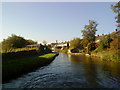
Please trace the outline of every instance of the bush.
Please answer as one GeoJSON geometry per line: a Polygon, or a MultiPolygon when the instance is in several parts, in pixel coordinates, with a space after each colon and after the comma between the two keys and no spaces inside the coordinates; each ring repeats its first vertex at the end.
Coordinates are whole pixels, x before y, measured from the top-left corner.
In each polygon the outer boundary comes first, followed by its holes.
{"type": "Polygon", "coordinates": [[[6,51],[14,48],[21,48],[26,46],[26,40],[22,37],[12,34],[11,36],[6,39],[3,40],[2,45],[2,49],[6,51]]]}
{"type": "Polygon", "coordinates": [[[45,45],[45,46],[41,44],[40,44],[38,52],[42,54],[44,54],[52,52],[52,51],[49,47],[45,45]]]}
{"type": "Polygon", "coordinates": [[[59,46],[56,46],[55,49],[61,49],[63,47],[59,46]]]}
{"type": "Polygon", "coordinates": [[[9,48],[8,52],[2,52],[2,56],[3,60],[4,61],[12,59],[20,58],[32,56],[46,54],[52,52],[50,48],[48,46],[44,46],[40,44],[40,45],[35,46],[37,47],[30,48],[26,47],[24,48],[10,49],[9,48]]]}
{"type": "Polygon", "coordinates": [[[103,51],[104,49],[102,45],[101,45],[93,51],[93,53],[97,53],[103,51]]]}
{"type": "Polygon", "coordinates": [[[113,49],[117,50],[120,49],[120,36],[118,36],[115,38],[114,39],[110,44],[110,48],[113,49]]]}
{"type": "Polygon", "coordinates": [[[79,49],[75,48],[76,49],[72,49],[71,52],[74,53],[79,53],[79,49]]]}
{"type": "Polygon", "coordinates": [[[38,43],[30,39],[28,40],[26,40],[26,44],[29,45],[37,44],[38,43]]]}
{"type": "Polygon", "coordinates": [[[82,46],[80,38],[76,38],[70,41],[70,48],[72,49],[76,48],[83,49],[83,46],[82,46]]]}
{"type": "Polygon", "coordinates": [[[110,43],[112,40],[112,38],[110,36],[110,34],[106,36],[100,41],[100,45],[99,46],[103,49],[110,48],[110,43]]]}
{"type": "Polygon", "coordinates": [[[25,50],[27,51],[22,51],[14,52],[2,53],[2,61],[5,62],[10,60],[11,58],[11,60],[13,59],[25,57],[29,56],[27,57],[31,56],[40,55],[36,50],[25,50]]]}
{"type": "Polygon", "coordinates": [[[118,55],[114,52],[111,53],[110,51],[109,53],[105,53],[102,58],[104,60],[109,60],[120,61],[120,56],[118,55]]]}

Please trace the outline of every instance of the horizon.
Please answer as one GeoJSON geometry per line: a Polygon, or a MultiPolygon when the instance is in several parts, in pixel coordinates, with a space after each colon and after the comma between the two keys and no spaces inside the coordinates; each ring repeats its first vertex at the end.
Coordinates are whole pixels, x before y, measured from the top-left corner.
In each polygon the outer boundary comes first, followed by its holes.
{"type": "Polygon", "coordinates": [[[12,34],[20,35],[26,39],[31,39],[38,42],[41,42],[45,40],[48,42],[46,43],[52,43],[56,42],[56,39],[58,42],[62,42],[71,40],[74,38],[79,37],[77,38],[82,38],[81,30],[83,30],[85,25],[88,25],[89,20],[95,20],[98,24],[96,35],[108,34],[112,32],[117,28],[116,25],[115,18],[116,14],[114,13],[110,7],[111,4],[115,4],[115,2],[22,2],[16,3],[18,2],[13,2],[7,3],[9,2],[4,2],[2,5],[2,19],[3,23],[2,28],[3,28],[2,33],[2,39],[0,40],[1,42],[4,38],[5,39],[12,34]]]}

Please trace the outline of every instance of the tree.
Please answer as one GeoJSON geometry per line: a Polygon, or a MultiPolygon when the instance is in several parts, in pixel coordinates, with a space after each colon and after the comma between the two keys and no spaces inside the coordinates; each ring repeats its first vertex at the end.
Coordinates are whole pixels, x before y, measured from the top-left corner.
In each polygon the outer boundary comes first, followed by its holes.
{"type": "Polygon", "coordinates": [[[110,43],[112,40],[111,36],[110,35],[110,34],[106,35],[100,42],[100,43],[99,47],[103,50],[107,48],[110,48],[110,43]]]}
{"type": "Polygon", "coordinates": [[[2,49],[4,50],[8,50],[14,48],[21,48],[26,46],[26,41],[23,37],[12,34],[12,35],[8,37],[8,38],[3,40],[2,43],[2,49]]]}
{"type": "Polygon", "coordinates": [[[38,43],[30,39],[28,40],[26,40],[26,44],[29,45],[37,44],[38,43]]]}
{"type": "Polygon", "coordinates": [[[115,17],[116,21],[118,24],[117,26],[120,27],[120,1],[118,2],[114,5],[111,5],[112,10],[116,13],[117,13],[117,16],[115,17]]]}
{"type": "Polygon", "coordinates": [[[49,47],[45,45],[45,46],[41,44],[40,45],[38,51],[41,55],[42,54],[53,52],[52,51],[49,47]]]}
{"type": "Polygon", "coordinates": [[[40,44],[38,52],[41,54],[44,53],[44,46],[41,44],[40,44]]]}
{"type": "Polygon", "coordinates": [[[89,25],[85,25],[84,30],[80,31],[82,32],[83,39],[82,42],[84,46],[85,47],[90,45],[87,44],[89,44],[93,47],[91,47],[92,49],[90,50],[94,50],[95,48],[95,44],[94,46],[95,42],[95,36],[97,29],[96,28],[98,24],[95,22],[97,21],[89,20],[89,25]],[[91,43],[92,44],[90,44],[90,43],[91,43]]]}
{"type": "Polygon", "coordinates": [[[74,38],[74,39],[70,41],[70,48],[73,49],[78,48],[78,49],[82,48],[81,42],[80,38],[74,38]]]}

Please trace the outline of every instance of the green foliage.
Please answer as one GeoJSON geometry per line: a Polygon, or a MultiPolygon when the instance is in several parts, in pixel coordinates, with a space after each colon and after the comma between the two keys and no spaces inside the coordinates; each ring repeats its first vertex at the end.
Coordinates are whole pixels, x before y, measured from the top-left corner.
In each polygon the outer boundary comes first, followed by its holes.
{"type": "Polygon", "coordinates": [[[110,34],[106,36],[100,41],[100,43],[99,47],[102,49],[110,48],[110,43],[112,40],[112,38],[110,36],[110,34]]]}
{"type": "Polygon", "coordinates": [[[101,45],[93,51],[93,53],[97,53],[103,51],[104,50],[103,45],[101,45]]]}
{"type": "Polygon", "coordinates": [[[2,61],[3,63],[9,61],[13,60],[17,58],[25,58],[26,57],[40,55],[40,53],[39,53],[34,49],[32,50],[26,50],[22,51],[12,52],[2,53],[2,61]]]}
{"type": "Polygon", "coordinates": [[[41,43],[38,50],[39,53],[43,53],[44,51],[44,47],[41,43]]]}
{"type": "Polygon", "coordinates": [[[28,40],[26,40],[26,44],[29,45],[37,44],[38,43],[30,39],[28,40]]]}
{"type": "MultiPolygon", "coordinates": [[[[30,45],[36,44],[37,46],[37,42],[34,41],[29,39],[29,40],[24,39],[23,37],[12,34],[12,35],[8,37],[8,38],[3,40],[1,44],[2,44],[2,52],[8,52],[19,51],[23,51],[23,47],[25,50],[29,48],[26,47],[25,49],[25,46],[30,45]],[[22,50],[19,49],[22,48],[22,50]]],[[[34,47],[34,46],[33,45],[33,47],[34,47]]]]}
{"type": "Polygon", "coordinates": [[[21,48],[26,46],[26,40],[22,37],[12,34],[11,36],[6,39],[3,40],[2,45],[2,49],[7,51],[8,50],[15,48],[21,48]]]}
{"type": "MultiPolygon", "coordinates": [[[[116,13],[118,13],[116,17],[115,18],[117,23],[120,23],[120,8],[119,10],[120,6],[120,1],[118,2],[114,5],[111,6],[112,10],[116,13]]],[[[119,24],[118,26],[120,27],[119,24]]]]}
{"type": "Polygon", "coordinates": [[[4,62],[5,60],[5,62],[12,59],[21,58],[26,57],[39,55],[46,54],[52,52],[50,48],[47,46],[43,46],[41,43],[40,45],[36,45],[36,46],[31,48],[31,47],[18,48],[9,50],[6,52],[2,52],[2,57],[4,62]]]}
{"type": "Polygon", "coordinates": [[[114,52],[111,53],[109,52],[107,53],[105,53],[102,58],[104,60],[109,60],[120,61],[120,55],[119,55],[114,52]]]}
{"type": "Polygon", "coordinates": [[[80,31],[82,32],[83,39],[83,43],[85,47],[89,44],[87,43],[94,43],[95,41],[95,36],[97,29],[96,28],[98,24],[94,21],[93,20],[89,20],[89,25],[85,25],[84,30],[80,31]]]}
{"type": "Polygon", "coordinates": [[[84,49],[87,45],[88,43],[88,40],[84,38],[85,39],[82,39],[81,43],[83,46],[84,49]]]}
{"type": "Polygon", "coordinates": [[[87,54],[91,54],[91,51],[95,49],[94,43],[88,43],[87,47],[86,48],[86,52],[87,54]]]}
{"type": "Polygon", "coordinates": [[[61,49],[63,47],[59,46],[56,46],[55,49],[61,49]]]}
{"type": "Polygon", "coordinates": [[[40,45],[38,51],[40,54],[49,53],[53,51],[49,48],[49,47],[45,45],[45,46],[41,44],[40,45]]]}
{"type": "Polygon", "coordinates": [[[114,39],[110,44],[110,48],[113,49],[117,50],[120,49],[120,36],[115,37],[114,39]]]}
{"type": "Polygon", "coordinates": [[[70,48],[73,49],[75,48],[82,49],[83,47],[81,43],[81,42],[80,38],[76,38],[70,41],[70,48]]]}
{"type": "Polygon", "coordinates": [[[96,48],[93,52],[93,53],[97,53],[102,51],[107,48],[110,48],[110,44],[112,40],[111,36],[109,35],[111,34],[104,36],[105,37],[101,40],[100,41],[98,48],[96,48]]]}
{"type": "Polygon", "coordinates": [[[73,49],[70,51],[73,53],[79,53],[79,49],[77,48],[73,49]]]}
{"type": "Polygon", "coordinates": [[[44,52],[45,54],[53,52],[52,51],[48,46],[44,46],[44,52]]]}
{"type": "Polygon", "coordinates": [[[95,36],[97,29],[96,28],[98,24],[94,21],[93,20],[89,20],[89,25],[85,25],[84,30],[81,31],[83,35],[82,34],[83,38],[82,43],[84,47],[86,53],[90,54],[91,51],[95,49],[95,36]]]}

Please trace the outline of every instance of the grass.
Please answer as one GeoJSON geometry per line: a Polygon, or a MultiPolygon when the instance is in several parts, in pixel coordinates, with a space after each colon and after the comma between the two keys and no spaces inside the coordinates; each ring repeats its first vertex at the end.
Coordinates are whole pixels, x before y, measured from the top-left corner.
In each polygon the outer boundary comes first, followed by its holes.
{"type": "Polygon", "coordinates": [[[120,61],[120,55],[116,54],[118,53],[112,52],[106,52],[105,54],[104,52],[102,59],[105,60],[120,61]]]}
{"type": "Polygon", "coordinates": [[[24,51],[37,50],[38,50],[38,47],[34,47],[30,48],[28,47],[24,47],[22,48],[18,48],[6,50],[0,50],[1,54],[2,53],[15,52],[24,51]]]}
{"type": "Polygon", "coordinates": [[[105,49],[107,50],[100,51],[98,52],[94,51],[93,50],[92,55],[95,56],[101,57],[101,59],[109,61],[120,61],[120,48],[119,50],[111,49],[105,49]]]}
{"type": "Polygon", "coordinates": [[[66,53],[68,52],[68,48],[67,47],[62,50],[59,52],[66,53]]]}
{"type": "Polygon", "coordinates": [[[52,62],[52,60],[59,54],[57,53],[50,53],[48,54],[47,54],[40,56],[35,57],[34,55],[34,57],[24,58],[16,60],[12,60],[8,62],[4,63],[3,62],[2,69],[2,79],[3,83],[7,82],[12,79],[16,78],[28,72],[30,72],[42,66],[47,65],[51,62],[52,62]]]}

